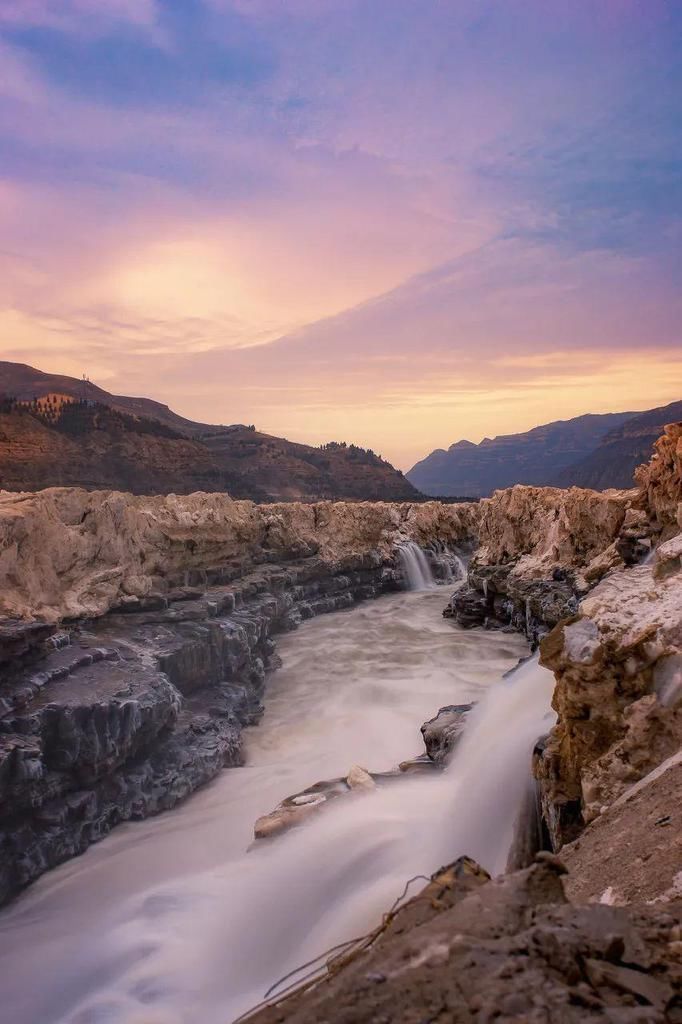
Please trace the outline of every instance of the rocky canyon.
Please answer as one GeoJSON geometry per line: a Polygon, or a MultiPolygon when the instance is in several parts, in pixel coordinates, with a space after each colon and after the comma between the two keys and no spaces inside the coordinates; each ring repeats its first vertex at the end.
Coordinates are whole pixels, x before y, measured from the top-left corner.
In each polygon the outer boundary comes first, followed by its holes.
{"type": "MultiPolygon", "coordinates": [[[[244,730],[261,719],[272,673],[280,663],[275,638],[295,630],[305,620],[403,589],[407,580],[406,552],[415,551],[437,578],[453,579],[467,560],[466,581],[443,592],[444,617],[462,629],[523,635],[551,680],[553,716],[526,763],[536,824],[510,874],[489,882],[485,868],[459,861],[428,884],[428,910],[407,899],[400,918],[318,981],[320,987],[262,1011],[264,1020],[368,1020],[404,1020],[452,1020],[499,1019],[572,1020],[585,1015],[620,1021],[682,1020],[679,915],[682,871],[679,784],[682,713],[682,424],[671,424],[631,489],[603,492],[518,485],[471,504],[336,502],[259,504],[211,492],[153,497],[67,487],[0,495],[0,898],[6,902],[49,869],[82,852],[119,825],[171,809],[225,768],[244,764],[244,730]],[[496,978],[490,999],[481,995],[477,971],[496,978]],[[541,1000],[529,997],[537,982],[541,1000]]],[[[455,774],[473,702],[446,707],[422,728],[426,752],[408,766],[455,774]]],[[[374,776],[355,767],[336,789],[373,799],[374,776]]],[[[294,807],[316,803],[320,780],[312,777],[294,807]]]]}

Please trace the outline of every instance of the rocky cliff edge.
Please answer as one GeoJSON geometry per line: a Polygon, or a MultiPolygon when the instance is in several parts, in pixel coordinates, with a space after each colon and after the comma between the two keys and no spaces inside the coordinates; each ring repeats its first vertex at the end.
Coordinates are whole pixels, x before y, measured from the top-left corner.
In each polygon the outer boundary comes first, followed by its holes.
{"type": "Polygon", "coordinates": [[[377,566],[391,557],[402,540],[456,545],[476,533],[479,509],[475,504],[445,505],[435,502],[412,504],[323,502],[311,505],[296,503],[264,505],[232,500],[227,495],[202,493],[146,497],[108,491],[89,492],[78,488],[56,488],[34,493],[0,493],[0,617],[54,621],[69,618],[99,616],[118,605],[168,590],[170,579],[179,572],[202,572],[231,564],[237,574],[256,564],[317,556],[330,571],[377,566]]]}

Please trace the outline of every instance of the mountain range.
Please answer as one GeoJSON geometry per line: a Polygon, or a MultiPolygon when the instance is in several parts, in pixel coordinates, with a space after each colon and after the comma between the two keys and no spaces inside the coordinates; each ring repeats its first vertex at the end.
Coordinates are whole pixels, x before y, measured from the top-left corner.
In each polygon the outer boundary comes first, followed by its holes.
{"type": "Polygon", "coordinates": [[[567,487],[575,485],[599,490],[632,487],[634,468],[650,458],[652,446],[667,423],[682,419],[682,401],[640,413],[630,412],[586,415],[543,425],[522,433],[486,438],[478,444],[462,439],[446,449],[437,449],[410,469],[406,475],[413,485],[426,494],[447,496],[461,494],[477,497],[488,496],[496,490],[518,483],[567,487]]]}
{"type": "Polygon", "coordinates": [[[0,360],[0,456],[0,488],[7,490],[34,490],[52,486],[78,485],[93,489],[117,489],[139,494],[226,490],[232,497],[259,501],[340,499],[353,500],[423,500],[423,496],[392,465],[370,450],[334,442],[320,448],[291,442],[242,424],[213,425],[187,420],[155,400],[112,394],[86,380],[43,372],[27,365],[0,360]]]}
{"type": "Polygon", "coordinates": [[[152,398],[114,395],[86,380],[44,372],[24,364],[0,361],[0,489],[34,490],[52,486],[78,485],[93,489],[117,489],[139,494],[225,490],[234,497],[263,501],[312,501],[320,499],[422,501],[426,496],[478,498],[515,483],[588,487],[599,490],[630,487],[635,467],[650,458],[652,445],[667,423],[682,419],[682,401],[641,413],[592,414],[538,426],[526,432],[487,438],[477,444],[465,439],[433,452],[404,475],[371,450],[335,441],[317,448],[268,434],[244,424],[214,425],[186,419],[152,398]]]}

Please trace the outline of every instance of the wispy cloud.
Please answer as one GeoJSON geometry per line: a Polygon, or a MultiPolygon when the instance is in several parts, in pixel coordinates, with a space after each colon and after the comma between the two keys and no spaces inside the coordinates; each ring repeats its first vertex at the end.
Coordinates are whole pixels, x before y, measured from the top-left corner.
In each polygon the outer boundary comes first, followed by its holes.
{"type": "Polygon", "coordinates": [[[402,462],[460,435],[501,432],[561,413],[622,404],[638,387],[643,408],[678,390],[682,200],[682,146],[679,129],[681,13],[663,0],[588,0],[583,4],[465,0],[456,4],[402,0],[176,0],[6,0],[0,7],[0,327],[3,354],[48,367],[100,377],[122,391],[152,392],[187,413],[215,420],[244,419],[303,438],[342,436],[369,443],[402,462]]]}

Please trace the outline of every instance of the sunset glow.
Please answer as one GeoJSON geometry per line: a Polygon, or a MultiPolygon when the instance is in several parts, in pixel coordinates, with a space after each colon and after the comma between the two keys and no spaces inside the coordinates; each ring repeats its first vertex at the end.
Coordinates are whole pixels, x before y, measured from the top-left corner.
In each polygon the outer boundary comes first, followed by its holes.
{"type": "Polygon", "coordinates": [[[679,109],[682,8],[665,0],[517,0],[426,0],[99,0],[5,0],[0,6],[0,330],[2,358],[91,379],[113,392],[149,395],[202,422],[255,422],[261,429],[313,444],[340,438],[372,447],[404,469],[433,448],[589,412],[644,409],[682,398],[681,206],[679,109]]]}

